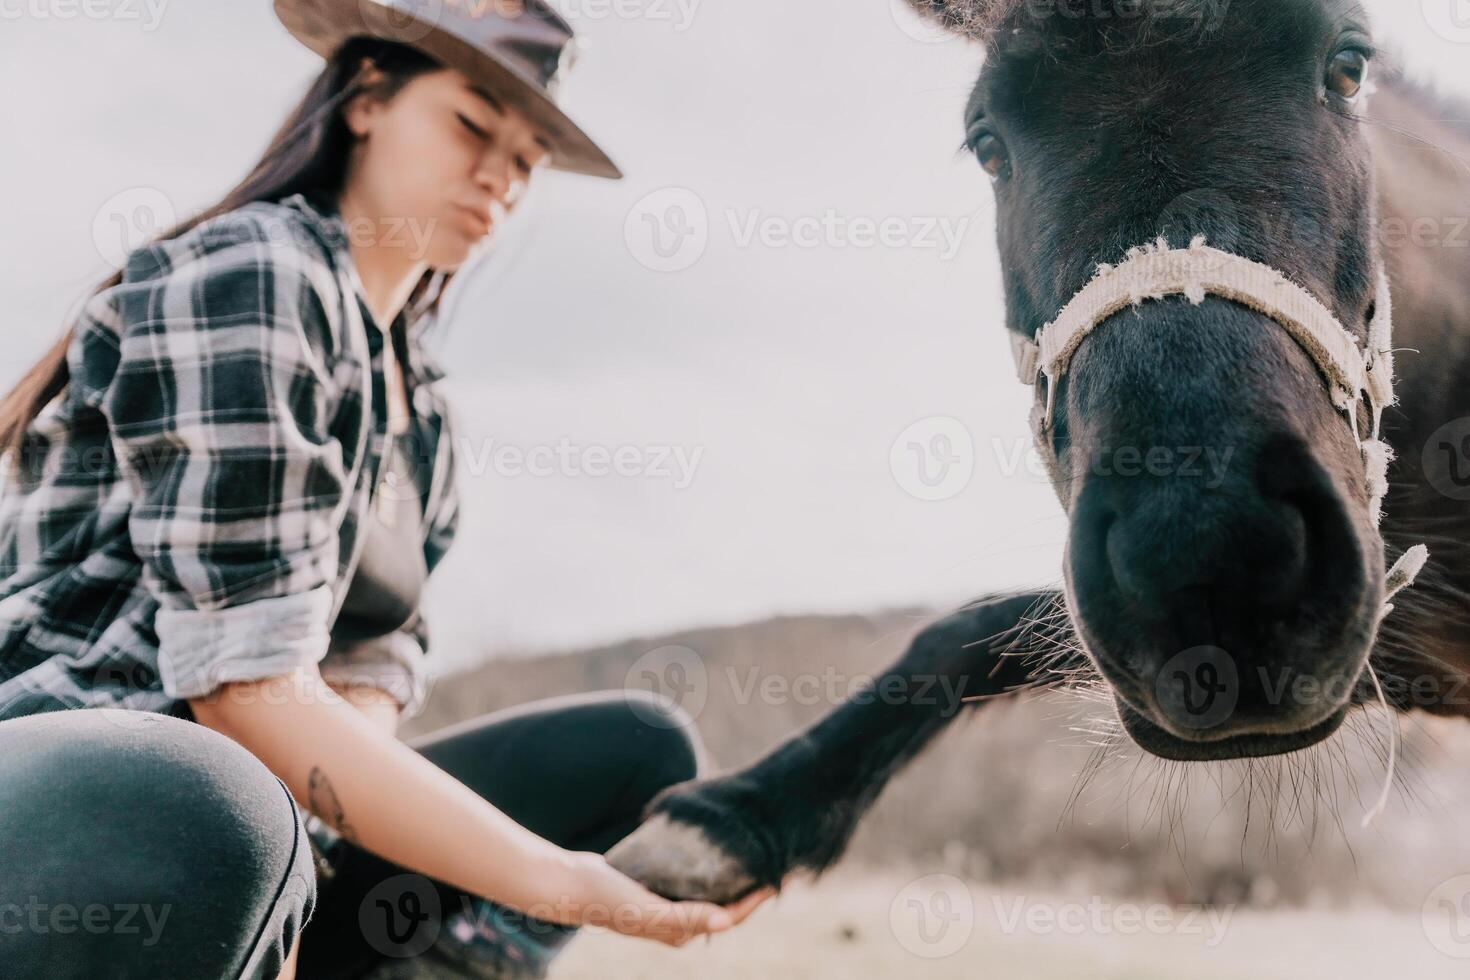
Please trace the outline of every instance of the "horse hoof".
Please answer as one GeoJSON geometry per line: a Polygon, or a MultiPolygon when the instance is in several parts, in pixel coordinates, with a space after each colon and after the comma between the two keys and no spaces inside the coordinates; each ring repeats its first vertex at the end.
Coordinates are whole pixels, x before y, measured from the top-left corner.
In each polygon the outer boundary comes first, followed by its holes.
{"type": "Polygon", "coordinates": [[[654,892],[671,899],[708,901],[723,904],[734,901],[756,888],[757,882],[737,859],[720,848],[698,827],[675,820],[665,814],[656,814],[607,852],[606,859],[614,868],[639,881],[654,892]]]}

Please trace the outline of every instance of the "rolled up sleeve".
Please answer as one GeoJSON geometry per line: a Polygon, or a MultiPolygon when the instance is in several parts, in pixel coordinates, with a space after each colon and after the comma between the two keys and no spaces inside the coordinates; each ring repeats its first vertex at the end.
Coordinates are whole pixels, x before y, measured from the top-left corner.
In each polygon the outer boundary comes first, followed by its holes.
{"type": "Polygon", "coordinates": [[[239,222],[202,253],[158,278],[118,290],[116,368],[98,406],[109,421],[116,462],[133,490],[128,535],[160,607],[155,618],[161,684],[173,698],[201,697],[223,683],[276,676],[321,660],[327,650],[344,501],[348,494],[343,448],[330,429],[335,403],[327,311],[336,307],[322,295],[311,252],[239,222]]]}
{"type": "Polygon", "coordinates": [[[429,678],[425,660],[428,643],[427,628],[421,615],[416,614],[410,623],[382,636],[352,642],[332,641],[320,666],[322,677],[338,688],[366,686],[386,692],[398,702],[403,718],[413,717],[421,711],[428,696],[429,678]]]}
{"type": "Polygon", "coordinates": [[[178,699],[204,696],[225,682],[255,680],[289,673],[297,667],[319,661],[327,650],[328,624],[333,597],[330,587],[324,585],[305,593],[260,599],[236,606],[213,610],[159,608],[155,625],[160,641],[159,673],[163,689],[169,696],[178,699]]]}

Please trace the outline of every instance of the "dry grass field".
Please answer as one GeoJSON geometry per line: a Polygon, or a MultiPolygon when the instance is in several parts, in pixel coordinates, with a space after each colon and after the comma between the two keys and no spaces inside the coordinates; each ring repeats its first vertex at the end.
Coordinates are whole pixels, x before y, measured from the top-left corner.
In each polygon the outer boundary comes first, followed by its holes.
{"type": "Polygon", "coordinates": [[[733,932],[675,950],[599,931],[580,936],[561,956],[551,980],[874,980],[881,978],[939,980],[1339,980],[1347,978],[1411,977],[1415,980],[1462,980],[1470,970],[1470,961],[1447,957],[1427,944],[1419,915],[1370,910],[1223,911],[1213,920],[1142,903],[1121,903],[1092,915],[1085,900],[1063,894],[1026,893],[972,884],[973,914],[955,913],[946,933],[933,918],[927,945],[916,930],[918,910],[907,905],[915,878],[898,872],[843,869],[817,884],[793,886],[733,932]],[[1128,918],[1130,908],[1139,911],[1138,925],[1128,918]],[[1027,930],[1028,915],[1039,928],[1027,930]]]}
{"type": "MultiPolygon", "coordinates": [[[[1384,784],[1389,720],[1379,712],[1358,713],[1338,736],[1291,759],[1180,767],[1142,756],[1124,740],[1099,757],[1095,749],[1106,706],[1071,696],[1052,694],[993,703],[958,721],[889,786],[861,826],[843,863],[820,883],[796,883],[733,933],[678,951],[593,931],[564,953],[555,976],[566,980],[933,977],[1122,980],[1470,977],[1470,958],[1454,959],[1435,946],[1425,929],[1470,957],[1470,725],[1413,715],[1399,720],[1396,765],[1387,809],[1366,827],[1362,822],[1384,784]],[[1212,929],[1210,915],[1227,917],[1223,930],[1212,929]]],[[[555,656],[493,660],[469,674],[437,681],[427,710],[408,727],[408,734],[537,698],[576,691],[657,685],[648,664],[672,648],[684,662],[679,700],[694,715],[715,769],[743,765],[832,708],[848,680],[871,675],[893,659],[929,614],[902,610],[876,616],[794,617],[642,640],[555,656]]]]}

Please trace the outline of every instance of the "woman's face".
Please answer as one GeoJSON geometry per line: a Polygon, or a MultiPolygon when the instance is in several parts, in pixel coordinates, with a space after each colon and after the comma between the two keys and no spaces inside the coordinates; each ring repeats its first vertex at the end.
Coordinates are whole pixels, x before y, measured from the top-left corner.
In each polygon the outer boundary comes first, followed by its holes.
{"type": "Polygon", "coordinates": [[[500,224],[524,192],[532,173],[544,163],[550,147],[542,134],[511,106],[473,85],[466,76],[453,69],[441,69],[412,78],[386,103],[366,95],[353,100],[345,114],[349,126],[359,138],[347,189],[359,210],[378,217],[373,229],[349,229],[350,234],[372,233],[382,239],[374,244],[403,246],[434,269],[453,270],[465,262],[472,250],[500,224]]]}

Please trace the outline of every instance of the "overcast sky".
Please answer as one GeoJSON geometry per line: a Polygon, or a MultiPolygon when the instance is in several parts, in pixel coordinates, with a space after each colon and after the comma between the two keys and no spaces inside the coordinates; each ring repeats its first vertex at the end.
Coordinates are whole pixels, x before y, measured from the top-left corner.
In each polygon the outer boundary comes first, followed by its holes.
{"type": "MultiPolygon", "coordinates": [[[[443,664],[785,612],[856,611],[900,604],[950,604],[989,590],[1057,580],[1065,523],[1054,497],[1025,453],[1027,392],[1015,383],[1003,328],[989,186],[975,164],[958,156],[959,116],[980,53],[921,24],[896,0],[561,0],[588,46],[568,84],[566,105],[627,171],[623,182],[548,173],[499,246],[458,283],[441,353],[461,418],[465,507],[461,535],[431,586],[430,611],[443,664]]],[[[0,383],[9,384],[54,338],[80,291],[115,267],[119,215],[196,212],[240,178],[321,63],[278,24],[267,0],[0,0],[0,83],[7,94],[0,185],[8,227],[0,243],[0,294],[6,299],[0,383]]],[[[1382,30],[1447,87],[1470,93],[1470,3],[1462,0],[1393,0],[1382,30]]]]}

